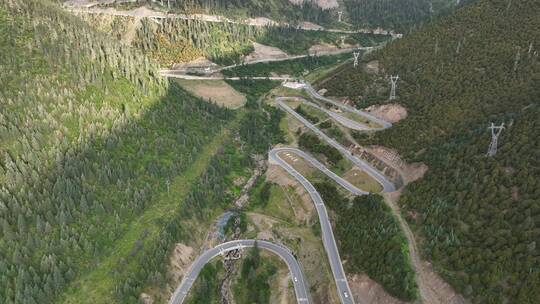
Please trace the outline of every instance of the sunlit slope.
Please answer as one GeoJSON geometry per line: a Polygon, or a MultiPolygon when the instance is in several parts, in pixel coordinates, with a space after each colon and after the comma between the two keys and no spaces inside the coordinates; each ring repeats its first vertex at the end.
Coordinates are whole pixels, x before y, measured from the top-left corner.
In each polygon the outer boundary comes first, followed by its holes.
{"type": "MultiPolygon", "coordinates": [[[[106,261],[122,270],[106,273],[105,277],[114,281],[101,293],[114,300],[135,290],[140,281],[133,280],[133,271],[142,271],[137,278],[146,276],[149,270],[129,264],[138,260],[142,250],[136,244],[144,244],[146,250],[156,247],[154,236],[163,217],[173,213],[163,206],[180,206],[181,201],[163,197],[164,192],[187,193],[191,184],[206,167],[220,143],[213,141],[231,117],[231,112],[196,99],[174,85],[169,86],[159,77],[153,64],[138,52],[94,31],[91,27],[45,0],[7,0],[0,2],[0,162],[0,303],[53,303],[69,284],[106,261]],[[143,220],[143,225],[133,224],[143,220]],[[128,283],[129,289],[121,290],[128,283]],[[179,185],[174,181],[184,181],[179,185]]],[[[148,266],[158,262],[167,251],[154,250],[153,260],[145,260],[148,266]]],[[[112,303],[108,299],[92,303],[112,303]]]]}

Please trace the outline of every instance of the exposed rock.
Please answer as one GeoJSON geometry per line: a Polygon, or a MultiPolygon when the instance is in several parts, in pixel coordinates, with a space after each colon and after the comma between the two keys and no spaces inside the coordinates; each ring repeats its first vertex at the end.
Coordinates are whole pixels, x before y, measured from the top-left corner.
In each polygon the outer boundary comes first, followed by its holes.
{"type": "Polygon", "coordinates": [[[339,5],[338,1],[336,0],[288,0],[292,3],[296,5],[300,5],[308,1],[313,3],[317,5],[321,8],[326,10],[327,9],[337,8],[339,5]]]}
{"type": "Polygon", "coordinates": [[[383,119],[392,123],[395,123],[406,118],[407,116],[407,110],[402,106],[398,104],[385,104],[383,105],[373,105],[365,109],[369,113],[379,118],[383,119]]]}
{"type": "Polygon", "coordinates": [[[154,303],[154,299],[149,295],[145,293],[141,293],[139,297],[140,301],[145,304],[152,304],[154,303]]]}
{"type": "Polygon", "coordinates": [[[378,60],[375,60],[368,62],[364,67],[365,72],[369,74],[379,74],[380,69],[379,66],[379,62],[378,60]]]}
{"type": "Polygon", "coordinates": [[[274,59],[287,58],[288,55],[279,48],[269,46],[254,42],[253,45],[254,51],[248,55],[244,57],[244,62],[251,62],[259,60],[268,59],[274,59]]]}
{"type": "Polygon", "coordinates": [[[216,68],[219,66],[218,65],[209,60],[204,57],[200,57],[196,59],[186,63],[176,63],[172,65],[171,69],[174,70],[178,70],[192,68],[198,68],[205,67],[216,68]]]}
{"type": "Polygon", "coordinates": [[[385,292],[381,285],[376,282],[372,280],[366,275],[363,274],[361,275],[348,276],[348,281],[353,295],[357,302],[379,304],[399,304],[406,303],[395,298],[385,292]]]}
{"type": "Polygon", "coordinates": [[[179,279],[181,277],[186,273],[187,269],[194,259],[194,250],[193,248],[181,243],[177,243],[170,257],[170,262],[169,271],[175,279],[179,279]]]}

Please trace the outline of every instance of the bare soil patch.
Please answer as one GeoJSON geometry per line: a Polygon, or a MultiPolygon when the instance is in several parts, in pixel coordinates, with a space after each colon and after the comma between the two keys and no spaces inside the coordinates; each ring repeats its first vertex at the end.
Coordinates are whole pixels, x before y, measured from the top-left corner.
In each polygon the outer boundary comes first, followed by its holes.
{"type": "Polygon", "coordinates": [[[318,54],[331,52],[335,52],[339,50],[340,50],[337,46],[330,44],[318,44],[311,46],[309,50],[308,49],[309,54],[318,54]]]}
{"type": "Polygon", "coordinates": [[[340,5],[339,4],[337,0],[288,0],[292,3],[296,5],[300,5],[304,3],[305,2],[309,1],[317,5],[321,8],[324,9],[329,9],[336,8],[340,5]]]}
{"type": "Polygon", "coordinates": [[[266,17],[258,17],[254,18],[250,18],[246,20],[247,23],[252,25],[259,26],[274,26],[280,24],[273,20],[266,17]]]}
{"type": "Polygon", "coordinates": [[[453,288],[436,273],[430,263],[423,261],[421,264],[422,271],[420,273],[425,286],[424,290],[426,294],[427,298],[427,303],[432,304],[464,304],[468,303],[462,296],[454,291],[453,288]]]}
{"type": "Polygon", "coordinates": [[[249,62],[266,59],[276,59],[287,58],[288,54],[278,48],[265,45],[255,42],[253,42],[254,51],[245,57],[244,60],[245,62],[249,62]]]}
{"type": "Polygon", "coordinates": [[[174,70],[178,70],[192,68],[200,68],[205,67],[216,68],[219,66],[218,65],[204,57],[200,57],[185,63],[176,63],[172,65],[171,69],[174,70]]]}
{"type": "Polygon", "coordinates": [[[414,163],[410,164],[405,162],[400,156],[396,150],[381,146],[370,146],[368,147],[363,147],[366,151],[375,156],[393,168],[398,170],[402,176],[405,183],[409,183],[422,178],[429,168],[423,163],[414,163]]]}
{"type": "Polygon", "coordinates": [[[408,114],[406,109],[402,106],[398,104],[384,104],[382,105],[373,105],[365,109],[369,113],[379,118],[383,119],[392,123],[395,123],[406,118],[408,114]]]}
{"type": "Polygon", "coordinates": [[[364,65],[364,71],[369,74],[375,74],[375,75],[379,73],[380,69],[378,60],[374,60],[369,62],[364,65]]]}
{"type": "Polygon", "coordinates": [[[324,27],[321,26],[317,24],[310,22],[305,21],[300,23],[300,28],[310,30],[324,30],[324,27]]]}
{"type": "Polygon", "coordinates": [[[365,274],[358,275],[348,276],[348,280],[353,296],[357,302],[372,304],[400,304],[407,303],[393,297],[386,292],[381,285],[371,279],[365,274]]]}
{"type": "Polygon", "coordinates": [[[224,81],[208,80],[191,80],[177,79],[176,81],[184,88],[193,94],[207,101],[215,102],[222,106],[234,109],[241,107],[246,101],[246,97],[237,91],[224,81]]]}

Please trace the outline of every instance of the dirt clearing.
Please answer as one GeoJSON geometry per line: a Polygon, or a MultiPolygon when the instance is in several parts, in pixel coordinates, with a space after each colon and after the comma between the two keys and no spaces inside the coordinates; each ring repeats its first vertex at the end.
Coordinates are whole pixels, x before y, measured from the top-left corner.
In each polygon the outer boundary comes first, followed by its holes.
{"type": "Polygon", "coordinates": [[[259,60],[268,59],[276,59],[287,58],[288,54],[278,48],[269,46],[254,42],[253,45],[254,51],[245,57],[244,60],[246,62],[251,62],[259,60]]]}
{"type": "Polygon", "coordinates": [[[224,81],[208,80],[191,80],[177,79],[176,81],[185,89],[191,93],[207,101],[211,101],[228,108],[236,109],[242,106],[246,101],[246,97],[237,91],[224,81]]]}
{"type": "Polygon", "coordinates": [[[357,302],[367,303],[388,304],[401,304],[406,303],[395,298],[390,295],[376,282],[371,280],[367,275],[363,274],[359,275],[348,276],[348,281],[353,295],[357,302]]]}
{"type": "Polygon", "coordinates": [[[395,123],[406,118],[408,114],[406,109],[402,106],[398,104],[385,104],[383,105],[373,105],[365,109],[369,113],[377,117],[385,120],[392,123],[395,123]]]}
{"type": "MultiPolygon", "coordinates": [[[[317,5],[321,8],[326,10],[327,9],[337,8],[339,5],[338,1],[336,0],[311,0],[310,2],[317,5]]],[[[302,5],[304,2],[308,2],[305,0],[288,0],[292,3],[296,5],[302,5]]]]}

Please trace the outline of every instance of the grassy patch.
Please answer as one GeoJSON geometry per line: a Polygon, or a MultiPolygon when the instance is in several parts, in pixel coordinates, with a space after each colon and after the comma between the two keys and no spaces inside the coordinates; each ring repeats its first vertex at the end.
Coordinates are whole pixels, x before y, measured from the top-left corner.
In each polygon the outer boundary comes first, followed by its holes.
{"type": "Polygon", "coordinates": [[[380,193],[383,189],[382,185],[380,184],[363,171],[357,168],[355,168],[346,172],[341,176],[352,184],[360,189],[373,193],[380,193]]]}
{"type": "Polygon", "coordinates": [[[235,109],[241,107],[246,101],[246,97],[231,86],[227,82],[219,80],[192,80],[176,79],[175,81],[188,91],[197,96],[207,101],[212,102],[225,107],[235,109]]]}

